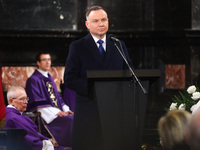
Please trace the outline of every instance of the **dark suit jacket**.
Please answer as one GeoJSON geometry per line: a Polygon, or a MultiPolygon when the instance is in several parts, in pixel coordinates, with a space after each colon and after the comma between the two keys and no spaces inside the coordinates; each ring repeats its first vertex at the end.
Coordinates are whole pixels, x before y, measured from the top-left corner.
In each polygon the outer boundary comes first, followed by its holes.
{"type": "MultiPolygon", "coordinates": [[[[87,149],[96,150],[103,149],[102,147],[101,130],[98,111],[96,103],[93,98],[88,98],[88,92],[87,82],[87,78],[86,71],[93,70],[117,70],[128,69],[128,68],[125,62],[115,46],[113,41],[111,40],[110,35],[107,35],[106,40],[106,53],[104,59],[101,56],[98,48],[90,33],[83,38],[78,40],[71,43],[68,57],[66,62],[65,69],[64,78],[65,86],[75,91],[76,91],[75,113],[74,117],[73,144],[73,150],[79,150],[79,149],[83,150],[87,149]]],[[[121,41],[123,49],[128,60],[130,64],[131,62],[127,50],[123,41],[121,41]]]]}

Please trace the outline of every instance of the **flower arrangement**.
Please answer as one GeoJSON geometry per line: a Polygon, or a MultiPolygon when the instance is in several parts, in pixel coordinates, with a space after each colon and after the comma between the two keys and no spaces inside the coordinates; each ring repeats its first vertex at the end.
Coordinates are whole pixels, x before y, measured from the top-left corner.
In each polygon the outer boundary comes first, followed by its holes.
{"type": "Polygon", "coordinates": [[[195,104],[196,105],[200,99],[200,92],[199,88],[194,85],[191,86],[186,89],[188,90],[179,91],[179,95],[178,96],[174,95],[174,97],[172,99],[173,101],[170,106],[169,110],[179,109],[183,109],[189,111],[187,112],[192,112],[194,108],[195,104]]]}

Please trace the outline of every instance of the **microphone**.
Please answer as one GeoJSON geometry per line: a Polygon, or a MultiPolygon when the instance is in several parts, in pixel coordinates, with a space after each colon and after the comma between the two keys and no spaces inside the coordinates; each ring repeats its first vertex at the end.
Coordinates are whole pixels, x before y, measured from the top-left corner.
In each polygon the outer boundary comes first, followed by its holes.
{"type": "Polygon", "coordinates": [[[134,81],[139,84],[139,85],[144,93],[145,94],[147,94],[147,92],[140,82],[136,75],[135,74],[132,68],[127,59],[125,54],[121,43],[120,40],[114,37],[113,36],[112,34],[110,38],[112,38],[110,39],[114,41],[114,44],[117,49],[121,55],[128,67],[132,75],[134,81]],[[120,46],[120,47],[119,49],[118,45],[115,43],[118,42],[120,46]]]}
{"type": "Polygon", "coordinates": [[[116,38],[112,36],[110,38],[114,41],[119,42],[119,39],[116,38]]]}

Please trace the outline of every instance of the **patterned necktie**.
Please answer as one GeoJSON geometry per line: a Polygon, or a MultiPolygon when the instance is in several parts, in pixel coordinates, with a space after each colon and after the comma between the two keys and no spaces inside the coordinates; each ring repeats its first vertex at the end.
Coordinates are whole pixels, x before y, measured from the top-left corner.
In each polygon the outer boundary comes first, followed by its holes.
{"type": "Polygon", "coordinates": [[[102,40],[98,40],[97,43],[99,43],[99,50],[102,56],[104,56],[104,54],[105,52],[103,47],[102,44],[104,41],[102,40]]]}

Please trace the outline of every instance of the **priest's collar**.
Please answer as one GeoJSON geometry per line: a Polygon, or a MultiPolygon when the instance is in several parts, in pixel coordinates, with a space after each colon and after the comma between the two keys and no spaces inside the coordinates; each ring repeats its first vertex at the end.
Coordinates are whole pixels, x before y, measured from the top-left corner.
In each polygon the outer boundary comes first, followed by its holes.
{"type": "Polygon", "coordinates": [[[48,71],[43,71],[39,69],[37,69],[41,74],[48,78],[48,71]]]}
{"type": "Polygon", "coordinates": [[[7,106],[7,107],[16,109],[17,110],[22,114],[23,112],[18,110],[17,108],[10,104],[8,105],[7,106]]]}

